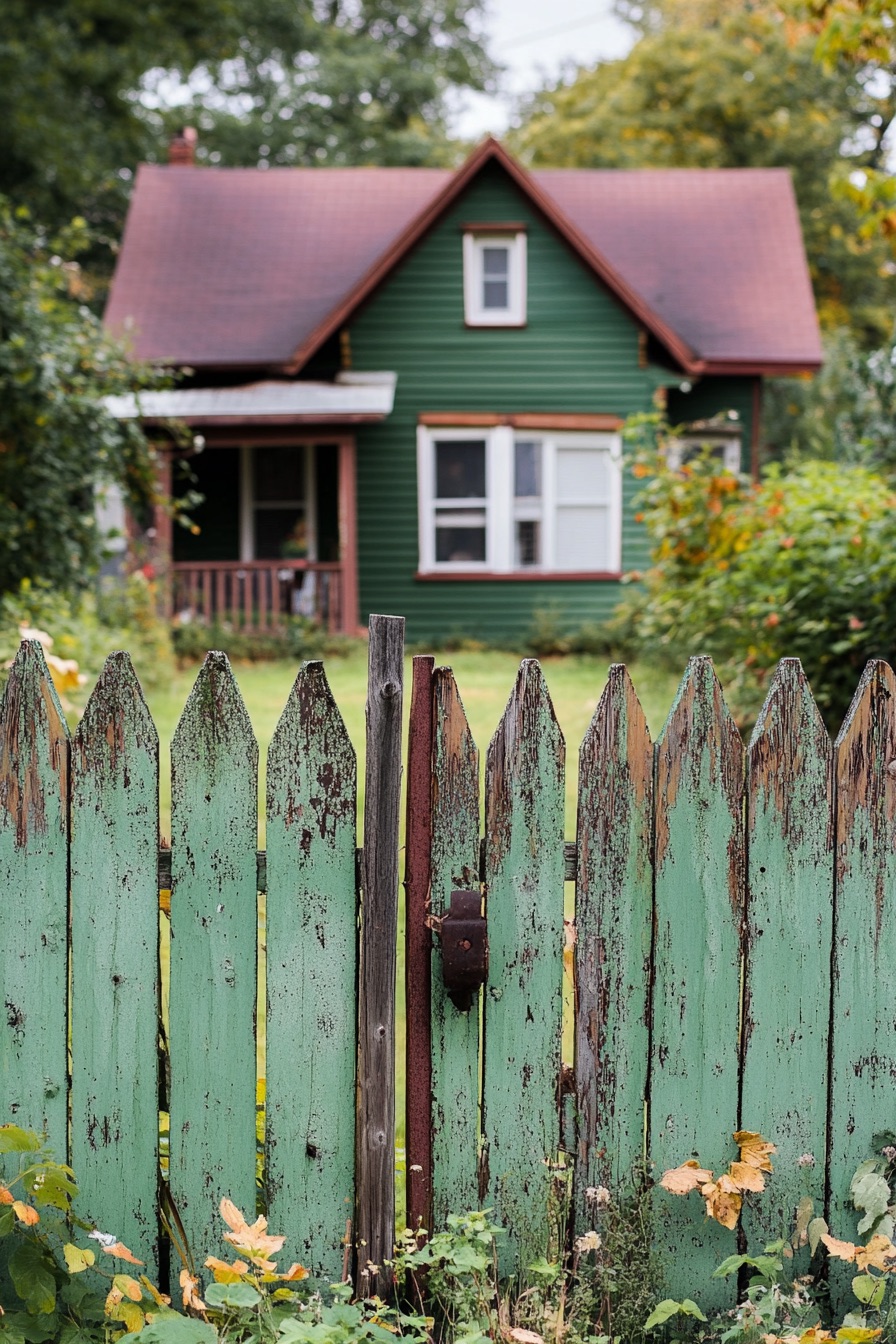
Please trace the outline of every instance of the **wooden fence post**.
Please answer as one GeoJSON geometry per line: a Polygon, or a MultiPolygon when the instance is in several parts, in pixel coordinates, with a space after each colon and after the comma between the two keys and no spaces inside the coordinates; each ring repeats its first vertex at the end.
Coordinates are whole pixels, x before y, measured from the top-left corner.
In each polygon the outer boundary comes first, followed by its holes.
{"type": "Polygon", "coordinates": [[[356,1288],[366,1296],[391,1284],[391,1272],[382,1267],[393,1258],[394,1240],[395,991],[398,896],[398,854],[401,757],[404,618],[371,614],[367,709],[362,909],[359,982],[356,1246],[357,1250],[356,1288]]]}

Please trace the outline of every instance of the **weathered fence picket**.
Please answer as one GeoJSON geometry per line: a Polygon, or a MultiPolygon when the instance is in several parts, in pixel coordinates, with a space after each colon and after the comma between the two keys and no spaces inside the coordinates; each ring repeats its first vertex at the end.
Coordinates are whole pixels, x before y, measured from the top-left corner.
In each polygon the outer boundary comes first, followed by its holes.
{"type": "MultiPolygon", "coordinates": [[[[655,810],[655,937],[648,1150],[661,1171],[695,1157],[714,1172],[724,1170],[732,1153],[731,1135],[738,1127],[738,1044],[741,938],[743,907],[742,744],[709,658],[692,658],[657,746],[655,810]]],[[[657,1239],[669,1264],[670,1296],[688,1297],[695,1283],[707,1284],[701,1302],[723,1306],[735,1294],[732,1280],[711,1280],[710,1274],[731,1249],[729,1236],[718,1224],[699,1225],[692,1202],[658,1191],[657,1239]]]]}
{"type": "Polygon", "coordinates": [[[893,1088],[896,1077],[896,1014],[892,987],[896,984],[896,676],[884,662],[868,664],[836,743],[836,889],[832,1008],[831,1100],[829,1178],[832,1220],[836,1236],[855,1226],[849,1204],[849,1181],[859,1163],[869,1156],[873,1135],[894,1128],[893,1088]]]}
{"type": "Polygon", "coordinates": [[[335,1282],[343,1273],[345,1224],[352,1220],[355,1167],[354,1109],[346,1104],[355,1088],[357,946],[356,845],[356,757],[320,663],[307,663],[300,672],[272,740],[267,760],[266,973],[267,978],[266,1079],[266,1142],[268,1214],[272,1227],[287,1235],[291,1254],[315,1274],[335,1282]]]}
{"type": "MultiPolygon", "coordinates": [[[[432,1055],[432,1118],[433,1152],[440,1156],[433,1170],[433,1227],[441,1227],[450,1213],[480,1206],[479,1180],[480,1002],[477,994],[470,1011],[460,1013],[448,997],[440,971],[441,953],[433,949],[431,985],[432,1055]]],[[[451,891],[479,890],[479,757],[452,672],[447,668],[436,668],[433,679],[434,723],[432,778],[431,913],[438,919],[449,909],[451,891]]]]}
{"type": "Polygon", "coordinates": [[[827,1116],[827,1089],[818,1085],[826,1076],[829,1034],[833,872],[832,746],[798,660],[787,659],[778,668],[749,745],[747,765],[747,841],[748,847],[747,932],[742,1037],[741,1123],[773,1138],[779,1152],[766,1193],[747,1207],[743,1222],[753,1245],[779,1237],[792,1223],[794,1210],[803,1196],[813,1197],[817,1211],[823,1207],[827,1116]]]}
{"type": "Polygon", "coordinates": [[[156,1275],[157,1235],[158,1127],[145,1122],[158,1108],[159,985],[158,981],[159,899],[155,867],[158,844],[159,747],[157,734],[127,653],[111,654],[88,702],[72,746],[71,783],[71,1160],[81,1191],[80,1214],[121,1239],[156,1275]]]}
{"type": "Polygon", "coordinates": [[[0,718],[0,984],[3,992],[5,1029],[0,1050],[0,1079],[3,1121],[45,1131],[58,1154],[67,1152],[67,1060],[69,741],[68,729],[39,644],[27,640],[16,656],[6,685],[0,718]]]}
{"type": "Polygon", "coordinates": [[[564,859],[563,844],[565,746],[539,665],[529,659],[523,663],[503,717],[488,750],[486,769],[485,852],[486,911],[489,924],[490,961],[484,1004],[483,1148],[484,1200],[507,1229],[507,1244],[501,1255],[504,1268],[527,1265],[547,1250],[546,1210],[560,1144],[557,1101],[561,1041],[564,859]]]}
{"type": "Polygon", "coordinates": [[[257,851],[258,747],[227,658],[221,652],[208,654],[172,738],[172,862],[169,1026],[170,1071],[170,1186],[198,1266],[211,1254],[220,1254],[223,1225],[217,1208],[224,1195],[250,1216],[255,1204],[256,1147],[257,851]]]}
{"type": "MultiPolygon", "coordinates": [[[[484,842],[480,836],[479,758],[452,672],[416,659],[407,854],[410,1048],[410,1210],[439,1228],[449,1213],[490,1206],[509,1231],[501,1269],[517,1272],[545,1251],[558,1157],[571,1164],[576,1234],[600,1223],[599,1185],[618,1193],[644,1161],[660,1172],[694,1157],[718,1174],[735,1154],[733,1131],[757,1130],[779,1147],[765,1194],[748,1203],[743,1229],[751,1244],[783,1232],[806,1193],[840,1236],[854,1233],[848,1181],[879,1130],[891,1128],[896,1049],[896,677],[884,663],[869,664],[833,749],[798,662],[785,659],[774,678],[746,755],[708,658],[692,659],[655,748],[626,669],[614,666],[580,751],[576,844],[564,845],[564,744],[538,664],[525,661],[487,755],[484,842]],[[467,1011],[445,993],[438,932],[453,890],[482,892],[490,946],[488,981],[467,1011]],[[564,885],[575,876],[575,1146],[559,1122],[571,1082],[561,1068],[564,885]]],[[[3,1120],[43,1129],[82,1183],[81,1212],[131,1245],[153,1273],[160,1260],[156,1182],[159,1169],[159,1008],[170,1050],[170,1187],[197,1265],[221,1249],[218,1201],[227,1194],[252,1218],[259,1200],[289,1255],[330,1280],[352,1262],[361,1288],[388,1287],[394,1223],[394,1059],[403,622],[372,619],[363,855],[357,855],[355,755],[320,663],[302,667],[271,743],[267,770],[266,853],[258,857],[257,744],[226,657],[208,655],[172,741],[172,847],[159,862],[157,735],[126,654],[108,660],[72,743],[39,644],[25,644],[13,664],[0,711],[0,970],[0,1104],[3,1120]],[[171,876],[170,989],[160,1006],[158,890],[171,876]],[[264,1107],[257,1111],[256,1019],[265,1032],[264,1107]],[[266,969],[266,1002],[258,1002],[257,966],[266,969]],[[257,1119],[265,1126],[259,1190],[257,1119]]],[[[657,1192],[653,1207],[671,1295],[699,1294],[704,1309],[733,1301],[735,1281],[709,1278],[736,1239],[703,1216],[698,1201],[657,1192]]],[[[846,1279],[831,1272],[835,1298],[846,1279]]]]}
{"type": "Polygon", "coordinates": [[[579,760],[579,802],[577,823],[575,1064],[578,1132],[575,1172],[576,1226],[580,1235],[595,1225],[596,1206],[585,1192],[601,1186],[617,1190],[638,1179],[644,1151],[644,1116],[649,1056],[650,971],[653,915],[653,751],[646,720],[625,667],[611,667],[608,682],[583,742],[579,760]]]}

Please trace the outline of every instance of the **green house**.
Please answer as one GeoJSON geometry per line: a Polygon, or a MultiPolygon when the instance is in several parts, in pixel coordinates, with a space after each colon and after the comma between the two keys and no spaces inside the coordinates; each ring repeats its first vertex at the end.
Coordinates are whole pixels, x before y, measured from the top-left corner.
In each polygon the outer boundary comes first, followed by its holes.
{"type": "Polygon", "coordinates": [[[571,626],[605,618],[618,600],[621,575],[644,564],[646,545],[631,504],[637,487],[622,457],[621,427],[626,417],[665,404],[672,422],[696,425],[732,467],[756,470],[764,377],[812,372],[822,362],[818,328],[790,178],[784,170],[525,170],[497,141],[487,139],[457,171],[421,168],[221,169],[193,166],[186,140],[168,165],[140,169],[106,315],[107,326],[130,340],[135,356],[186,371],[174,390],[145,395],[118,413],[139,415],[160,445],[166,487],[203,493],[192,532],[157,518],[153,542],[171,577],[173,607],[185,619],[228,620],[253,630],[278,624],[288,612],[320,616],[334,629],[354,631],[375,610],[403,613],[414,641],[459,634],[510,641],[528,626],[536,609],[551,607],[571,626]],[[166,427],[172,417],[188,427],[193,441],[175,443],[166,427]]]}

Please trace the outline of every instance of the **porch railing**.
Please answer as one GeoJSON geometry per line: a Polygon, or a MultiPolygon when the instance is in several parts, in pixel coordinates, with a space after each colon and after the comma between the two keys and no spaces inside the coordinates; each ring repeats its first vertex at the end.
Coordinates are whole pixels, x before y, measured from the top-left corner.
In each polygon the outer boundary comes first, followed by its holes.
{"type": "Polygon", "coordinates": [[[247,633],[271,633],[282,629],[290,616],[304,616],[317,620],[331,633],[345,632],[344,577],[342,563],[283,559],[240,562],[236,561],[176,562],[172,565],[174,613],[188,619],[199,619],[209,624],[224,624],[247,633]]]}

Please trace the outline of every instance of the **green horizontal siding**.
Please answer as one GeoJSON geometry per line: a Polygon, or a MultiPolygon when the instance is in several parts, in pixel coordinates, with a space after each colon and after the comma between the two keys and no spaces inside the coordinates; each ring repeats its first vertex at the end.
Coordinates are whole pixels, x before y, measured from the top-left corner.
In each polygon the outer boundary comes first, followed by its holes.
{"type": "MultiPolygon", "coordinates": [[[[362,427],[358,434],[358,530],[362,620],[372,611],[405,614],[410,641],[430,640],[449,633],[512,641],[528,627],[537,608],[553,607],[570,626],[606,619],[620,597],[616,582],[530,581],[421,581],[414,578],[418,565],[416,431],[419,414],[426,411],[611,413],[623,416],[650,409],[659,371],[638,367],[638,325],[553,232],[505,174],[495,164],[484,171],[355,319],[350,332],[356,369],[390,369],[399,372],[394,411],[383,424],[362,427]],[[528,280],[527,327],[501,330],[465,329],[463,303],[462,226],[469,221],[526,222],[528,280]]],[[[622,567],[640,568],[645,562],[644,541],[630,505],[636,482],[626,481],[622,567]]]]}

